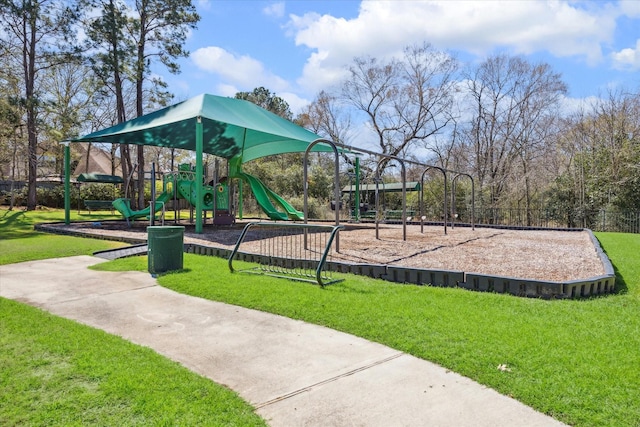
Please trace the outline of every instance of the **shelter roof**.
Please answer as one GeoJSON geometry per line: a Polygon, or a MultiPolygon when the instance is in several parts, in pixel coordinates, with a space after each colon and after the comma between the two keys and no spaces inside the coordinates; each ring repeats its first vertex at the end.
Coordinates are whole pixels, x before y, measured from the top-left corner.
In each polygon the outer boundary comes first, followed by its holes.
{"type": "MultiPolygon", "coordinates": [[[[321,137],[248,101],[205,94],[193,98],[128,121],[115,126],[80,137],[70,142],[96,142],[147,145],[183,149],[196,151],[196,137],[195,126],[200,117],[203,124],[203,152],[226,158],[241,157],[243,162],[270,155],[304,151],[309,143],[321,137]]],[[[328,147],[317,144],[313,151],[328,151],[328,147]]]]}
{"type": "Polygon", "coordinates": [[[90,183],[104,183],[119,184],[124,182],[122,177],[118,176],[101,174],[91,173],[83,173],[78,176],[77,182],[90,183]]]}
{"type": "MultiPolygon", "coordinates": [[[[395,182],[393,183],[382,183],[378,184],[378,192],[402,192],[402,182],[395,182]]],[[[420,182],[406,182],[406,191],[420,191],[420,182]]],[[[374,184],[369,183],[367,184],[360,184],[360,191],[375,191],[376,186],[375,182],[374,184]]],[[[355,185],[348,185],[342,188],[343,193],[355,192],[355,185]]]]}

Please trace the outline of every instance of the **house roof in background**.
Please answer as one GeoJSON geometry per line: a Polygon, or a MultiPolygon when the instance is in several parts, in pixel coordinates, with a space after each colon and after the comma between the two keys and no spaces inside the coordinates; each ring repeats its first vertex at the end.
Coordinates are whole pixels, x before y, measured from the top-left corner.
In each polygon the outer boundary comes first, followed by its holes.
{"type": "MultiPolygon", "coordinates": [[[[91,174],[112,175],[111,154],[99,147],[85,143],[81,144],[73,144],[74,151],[81,157],[73,173],[74,177],[82,174],[91,174]],[[87,155],[89,156],[87,160],[87,155]]],[[[115,171],[116,175],[122,176],[122,170],[118,159],[118,164],[115,171]]]]}

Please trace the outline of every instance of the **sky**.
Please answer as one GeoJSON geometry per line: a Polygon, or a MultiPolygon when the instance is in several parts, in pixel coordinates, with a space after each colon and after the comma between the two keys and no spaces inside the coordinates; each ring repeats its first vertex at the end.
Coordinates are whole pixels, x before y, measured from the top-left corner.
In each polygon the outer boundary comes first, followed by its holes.
{"type": "Polygon", "coordinates": [[[421,1],[417,0],[371,1],[327,0],[322,1],[194,0],[201,18],[197,28],[191,32],[185,46],[191,55],[180,60],[181,73],[177,75],[161,74],[178,102],[203,93],[226,96],[263,86],[288,102],[294,115],[311,102],[321,90],[330,90],[346,77],[347,68],[355,57],[370,56],[381,59],[399,55],[405,46],[427,42],[454,55],[464,64],[474,65],[497,53],[520,55],[533,63],[544,62],[561,74],[569,89],[565,102],[576,104],[605,94],[610,90],[639,91],[640,87],[640,0],[604,1],[528,1],[524,0],[498,1],[421,1]]]}

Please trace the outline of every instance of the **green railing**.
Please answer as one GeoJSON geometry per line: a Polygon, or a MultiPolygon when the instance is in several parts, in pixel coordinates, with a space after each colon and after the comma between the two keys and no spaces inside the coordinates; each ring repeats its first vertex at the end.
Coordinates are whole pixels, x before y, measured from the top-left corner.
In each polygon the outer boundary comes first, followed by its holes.
{"type": "Polygon", "coordinates": [[[301,281],[316,283],[322,286],[342,280],[333,278],[333,272],[326,268],[333,251],[333,244],[338,232],[345,226],[274,222],[252,222],[245,226],[235,246],[228,259],[228,264],[231,272],[237,271],[232,264],[235,258],[257,263],[259,267],[242,270],[244,272],[255,273],[301,281]]]}

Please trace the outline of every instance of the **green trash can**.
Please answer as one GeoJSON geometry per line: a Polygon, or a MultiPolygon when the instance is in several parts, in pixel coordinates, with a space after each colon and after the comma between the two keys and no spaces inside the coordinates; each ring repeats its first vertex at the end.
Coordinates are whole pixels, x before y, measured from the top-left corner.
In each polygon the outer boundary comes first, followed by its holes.
{"type": "Polygon", "coordinates": [[[147,226],[148,240],[148,271],[153,275],[169,271],[183,269],[183,252],[184,226],[147,226]]]}

